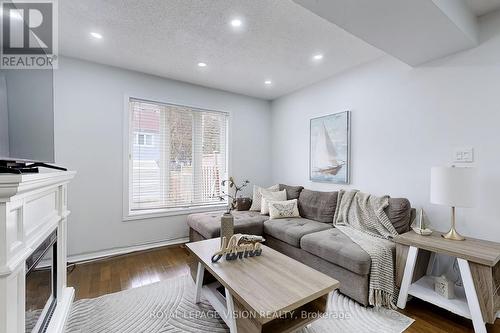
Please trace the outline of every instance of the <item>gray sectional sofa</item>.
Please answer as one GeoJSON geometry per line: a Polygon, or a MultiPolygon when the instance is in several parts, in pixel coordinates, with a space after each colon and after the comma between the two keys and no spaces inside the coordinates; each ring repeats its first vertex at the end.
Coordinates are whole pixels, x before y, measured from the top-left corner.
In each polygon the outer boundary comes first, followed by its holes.
{"type": "MultiPolygon", "coordinates": [[[[307,190],[300,186],[291,186],[280,184],[280,190],[286,189],[288,199],[298,199],[300,218],[277,219],[269,220],[269,216],[262,215],[255,211],[234,211],[235,233],[241,233],[261,235],[266,239],[266,245],[340,281],[340,291],[344,294],[364,305],[368,305],[369,274],[371,263],[370,256],[364,250],[333,226],[333,219],[335,211],[338,192],[323,192],[307,190]]],[[[220,217],[223,212],[210,212],[189,215],[187,221],[190,231],[190,241],[197,241],[220,236],[220,217]]],[[[386,213],[398,232],[403,233],[409,230],[410,224],[415,215],[415,210],[411,208],[410,202],[406,199],[400,198],[390,198],[386,213]]]]}

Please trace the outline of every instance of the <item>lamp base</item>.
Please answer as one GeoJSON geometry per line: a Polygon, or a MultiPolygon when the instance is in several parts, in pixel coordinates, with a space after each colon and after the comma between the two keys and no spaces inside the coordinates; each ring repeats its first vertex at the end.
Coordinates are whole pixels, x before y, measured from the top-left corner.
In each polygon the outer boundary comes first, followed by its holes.
{"type": "Polygon", "coordinates": [[[448,233],[441,235],[443,238],[453,240],[461,241],[465,240],[465,237],[461,236],[455,229],[453,226],[449,231],[448,233]]]}

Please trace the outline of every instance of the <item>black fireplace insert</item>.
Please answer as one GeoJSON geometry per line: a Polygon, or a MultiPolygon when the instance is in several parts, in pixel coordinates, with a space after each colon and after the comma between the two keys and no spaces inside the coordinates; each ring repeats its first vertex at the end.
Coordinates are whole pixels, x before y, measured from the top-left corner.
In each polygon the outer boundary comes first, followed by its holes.
{"type": "Polygon", "coordinates": [[[55,230],[33,253],[26,261],[26,292],[25,315],[26,333],[41,333],[46,332],[48,324],[55,309],[57,300],[57,233],[55,230]]]}

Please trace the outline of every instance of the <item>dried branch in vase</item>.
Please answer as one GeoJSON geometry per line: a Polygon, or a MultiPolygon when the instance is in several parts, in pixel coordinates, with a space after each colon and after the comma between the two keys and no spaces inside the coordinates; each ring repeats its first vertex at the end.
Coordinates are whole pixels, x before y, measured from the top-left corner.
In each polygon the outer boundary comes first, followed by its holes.
{"type": "MultiPolygon", "coordinates": [[[[228,180],[224,180],[220,183],[224,189],[228,185],[228,192],[221,190],[222,194],[218,197],[222,201],[227,198],[228,200],[228,207],[225,213],[229,214],[236,208],[238,195],[250,182],[248,180],[244,180],[239,186],[231,175],[228,180]],[[233,190],[233,193],[230,191],[233,190]]],[[[241,198],[241,193],[240,196],[241,198]]]]}

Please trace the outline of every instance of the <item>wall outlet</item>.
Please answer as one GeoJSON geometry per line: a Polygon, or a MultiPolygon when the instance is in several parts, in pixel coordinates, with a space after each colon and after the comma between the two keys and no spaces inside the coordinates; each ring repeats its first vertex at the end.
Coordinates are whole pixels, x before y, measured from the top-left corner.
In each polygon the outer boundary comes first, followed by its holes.
{"type": "Polygon", "coordinates": [[[454,153],[453,162],[460,163],[470,163],[474,162],[474,149],[470,147],[462,147],[460,148],[455,148],[454,153]]]}

